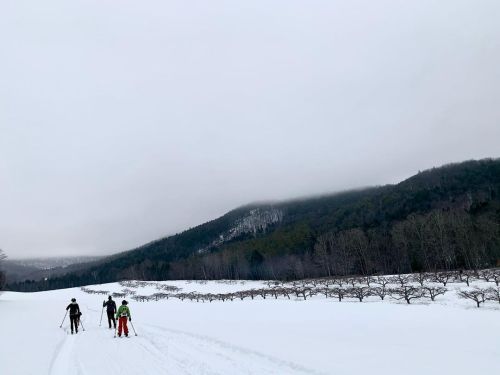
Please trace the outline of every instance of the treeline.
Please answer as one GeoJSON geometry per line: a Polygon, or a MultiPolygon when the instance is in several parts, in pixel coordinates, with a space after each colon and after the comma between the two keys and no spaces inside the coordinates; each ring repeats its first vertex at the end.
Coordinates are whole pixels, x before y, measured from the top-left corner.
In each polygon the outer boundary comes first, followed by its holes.
{"type": "Polygon", "coordinates": [[[242,207],[214,220],[176,235],[152,242],[132,251],[123,253],[71,273],[41,281],[31,280],[7,285],[12,290],[33,291],[111,282],[128,279],[149,280],[190,279],[269,279],[286,280],[337,275],[361,275],[460,269],[476,269],[494,266],[500,257],[499,237],[500,207],[500,160],[487,159],[445,166],[420,173],[398,184],[300,200],[242,207]],[[255,209],[279,211],[282,217],[264,230],[221,239],[222,234],[229,233],[255,209]]]}
{"type": "Polygon", "coordinates": [[[289,280],[309,278],[356,275],[390,274],[420,272],[434,272],[440,270],[467,269],[478,269],[494,266],[500,258],[500,226],[497,218],[485,215],[475,217],[463,210],[434,210],[429,213],[421,215],[411,215],[405,220],[395,223],[391,228],[376,228],[365,230],[359,227],[341,231],[330,231],[318,237],[312,249],[301,254],[290,254],[267,257],[255,249],[236,251],[229,249],[203,256],[193,256],[170,265],[169,279],[262,279],[289,280]]]}
{"type": "Polygon", "coordinates": [[[6,282],[6,278],[5,273],[2,267],[3,260],[7,259],[6,258],[6,257],[2,250],[0,248],[0,291],[4,289],[6,282]]]}

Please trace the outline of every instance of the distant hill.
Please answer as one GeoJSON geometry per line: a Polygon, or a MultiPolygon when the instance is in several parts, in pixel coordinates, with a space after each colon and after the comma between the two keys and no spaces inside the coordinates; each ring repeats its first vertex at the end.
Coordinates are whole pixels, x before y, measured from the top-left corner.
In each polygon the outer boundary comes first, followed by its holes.
{"type": "Polygon", "coordinates": [[[60,277],[55,277],[43,282],[10,283],[8,287],[14,290],[40,290],[116,281],[122,279],[290,279],[336,275],[431,271],[442,269],[475,268],[495,265],[500,257],[500,159],[487,159],[447,165],[422,172],[398,184],[356,190],[310,198],[248,205],[234,210],[219,218],[173,236],[154,241],[136,249],[103,259],[60,277]]]}
{"type": "Polygon", "coordinates": [[[31,267],[35,269],[46,270],[50,269],[54,269],[60,267],[67,267],[71,265],[82,263],[91,262],[95,261],[101,258],[97,256],[70,256],[68,257],[43,257],[20,259],[11,259],[6,261],[6,263],[19,265],[20,266],[31,267]]]}
{"type": "Polygon", "coordinates": [[[10,283],[28,280],[39,280],[53,277],[65,274],[71,271],[78,269],[78,265],[85,264],[86,266],[90,263],[95,262],[103,257],[89,256],[74,256],[72,257],[56,257],[38,258],[16,259],[8,259],[3,262],[3,268],[10,283]]]}

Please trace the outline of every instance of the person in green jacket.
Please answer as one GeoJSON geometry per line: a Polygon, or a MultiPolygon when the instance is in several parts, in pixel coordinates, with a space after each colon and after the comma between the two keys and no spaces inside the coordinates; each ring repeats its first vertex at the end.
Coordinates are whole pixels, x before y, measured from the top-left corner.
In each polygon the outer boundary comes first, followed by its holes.
{"type": "Polygon", "coordinates": [[[122,300],[122,304],[118,309],[117,314],[116,312],[116,317],[118,320],[118,336],[121,337],[122,332],[122,330],[127,338],[129,330],[128,332],[127,320],[131,322],[131,317],[130,310],[128,306],[127,307],[128,303],[126,300],[122,300]]]}

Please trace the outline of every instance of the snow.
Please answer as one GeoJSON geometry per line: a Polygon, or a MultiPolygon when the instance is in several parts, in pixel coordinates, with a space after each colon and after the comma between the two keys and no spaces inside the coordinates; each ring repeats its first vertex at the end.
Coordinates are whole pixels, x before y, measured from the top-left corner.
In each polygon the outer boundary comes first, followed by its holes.
{"type": "MultiPolygon", "coordinates": [[[[14,375],[131,374],[151,375],[172,374],[374,374],[500,374],[499,303],[488,302],[478,310],[472,301],[458,299],[453,289],[464,288],[464,284],[450,284],[447,295],[437,297],[436,302],[416,301],[410,305],[389,299],[384,301],[371,296],[363,304],[350,299],[342,302],[319,295],[307,300],[278,298],[234,300],[200,303],[172,298],[155,302],[136,302],[127,297],[138,336],[128,338],[113,338],[113,330],[108,329],[105,315],[100,328],[101,306],[105,296],[85,293],[79,288],[27,294],[7,292],[0,295],[0,329],[2,340],[0,355],[0,374],[14,375]],[[69,335],[68,318],[59,329],[67,305],[72,297],[77,298],[83,313],[82,320],[86,330],[75,335],[69,335]]],[[[235,283],[171,281],[159,283],[182,288],[181,292],[221,293],[265,287],[263,282],[239,282],[235,283]]],[[[118,292],[124,289],[120,284],[90,285],[89,289],[118,292]]],[[[157,292],[156,286],[139,287],[137,294],[146,295],[157,292]]],[[[491,286],[495,284],[476,282],[474,286],[491,286]]]]}

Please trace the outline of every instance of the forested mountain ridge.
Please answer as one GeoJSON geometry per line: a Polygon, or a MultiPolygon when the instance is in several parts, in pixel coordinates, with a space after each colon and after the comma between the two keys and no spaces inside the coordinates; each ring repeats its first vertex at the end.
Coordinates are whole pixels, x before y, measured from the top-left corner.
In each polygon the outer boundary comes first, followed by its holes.
{"type": "Polygon", "coordinates": [[[15,290],[39,290],[108,282],[124,279],[216,279],[220,278],[251,279],[291,279],[334,275],[388,273],[443,269],[474,268],[495,265],[500,256],[500,159],[486,159],[443,166],[422,172],[398,184],[351,191],[311,198],[251,205],[238,208],[219,218],[176,235],[155,241],[133,250],[113,256],[66,275],[40,282],[28,282],[9,284],[9,288],[15,290]]]}

